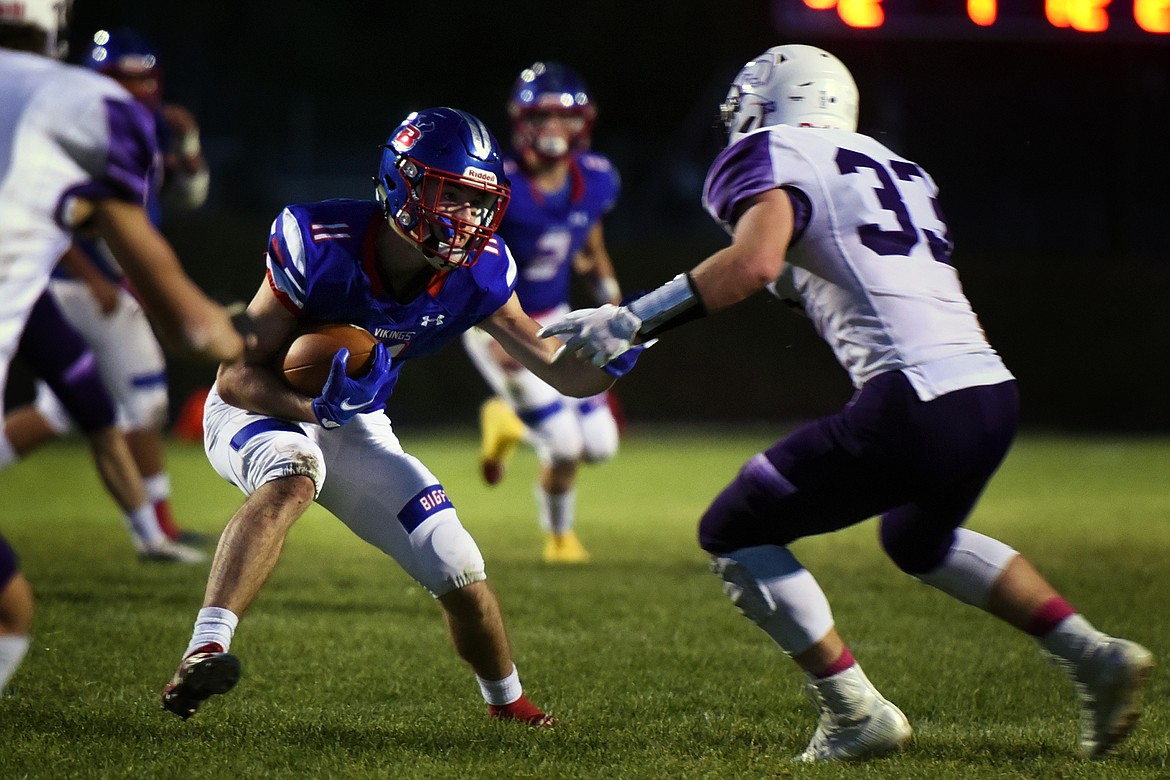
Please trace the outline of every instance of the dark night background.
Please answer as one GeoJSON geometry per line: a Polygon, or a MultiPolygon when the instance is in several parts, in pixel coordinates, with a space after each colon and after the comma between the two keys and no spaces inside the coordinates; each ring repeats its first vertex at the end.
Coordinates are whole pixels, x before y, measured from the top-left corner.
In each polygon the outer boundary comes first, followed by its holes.
{"type": "MultiPolygon", "coordinates": [[[[189,3],[75,0],[74,53],[97,27],[132,24],[154,40],[165,70],[167,98],[190,107],[200,120],[214,183],[208,204],[196,214],[173,216],[164,227],[196,281],[222,300],[248,299],[261,281],[267,227],[284,203],[340,196],[369,196],[380,142],[409,110],[447,103],[478,114],[507,143],[506,98],[518,70],[538,59],[559,59],[583,73],[600,108],[593,147],[611,157],[623,174],[623,194],[605,229],[624,289],[654,287],[726,243],[698,203],[703,176],[718,147],[711,123],[727,84],[745,61],[775,43],[812,43],[830,49],[851,68],[861,92],[861,129],[924,166],[937,181],[956,245],[955,262],[991,340],[1020,380],[1025,425],[1040,429],[1170,431],[1165,362],[1170,325],[1170,253],[1165,240],[1170,211],[1170,39],[1112,35],[1016,36],[985,31],[963,38],[904,39],[871,34],[835,37],[785,29],[772,4],[763,0],[657,3],[603,0],[579,4],[498,1],[425,3],[309,2],[189,3]]],[[[619,387],[630,421],[794,420],[835,410],[851,393],[846,377],[807,323],[760,295],[736,309],[671,333],[619,387]]],[[[488,392],[458,346],[408,368],[390,409],[398,423],[474,423],[476,406],[488,392]]],[[[211,382],[212,370],[173,363],[172,392],[176,405],[193,387],[211,382]]]]}

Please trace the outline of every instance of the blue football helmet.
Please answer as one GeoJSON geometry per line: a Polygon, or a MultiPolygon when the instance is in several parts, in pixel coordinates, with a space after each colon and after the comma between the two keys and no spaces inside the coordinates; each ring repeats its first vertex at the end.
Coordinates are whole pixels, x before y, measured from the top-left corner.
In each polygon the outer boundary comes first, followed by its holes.
{"type": "Polygon", "coordinates": [[[521,71],[514,84],[507,108],[513,124],[513,146],[519,151],[532,150],[546,158],[555,159],[589,146],[592,126],[598,112],[582,77],[572,69],[560,63],[538,61],[521,71]],[[551,116],[561,117],[567,122],[568,132],[542,131],[541,122],[551,116]]]}
{"type": "Polygon", "coordinates": [[[158,108],[162,100],[162,71],[155,49],[145,37],[133,29],[121,27],[99,30],[94,34],[92,45],[82,63],[86,67],[114,78],[131,92],[135,98],[153,108],[158,108]]]}
{"type": "Polygon", "coordinates": [[[376,184],[376,195],[389,222],[399,234],[418,245],[433,267],[442,270],[473,263],[497,231],[506,209],[510,191],[497,140],[481,120],[465,112],[444,106],[410,113],[384,143],[376,184]]]}

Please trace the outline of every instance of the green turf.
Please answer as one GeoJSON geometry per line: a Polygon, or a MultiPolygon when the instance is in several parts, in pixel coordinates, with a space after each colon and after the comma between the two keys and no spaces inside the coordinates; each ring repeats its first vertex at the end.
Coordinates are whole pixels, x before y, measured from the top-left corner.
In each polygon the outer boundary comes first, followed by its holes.
{"type": "MultiPolygon", "coordinates": [[[[841,631],[875,683],[907,712],[916,730],[910,751],[861,766],[792,766],[815,721],[792,665],[726,601],[694,541],[696,517],[746,458],[773,439],[773,434],[648,432],[634,428],[616,461],[585,471],[579,490],[579,531],[595,562],[575,569],[543,566],[531,498],[534,456],[522,450],[504,484],[493,491],[478,483],[473,435],[400,432],[406,445],[439,474],[481,547],[505,610],[520,670],[531,698],[563,719],[562,727],[546,734],[488,720],[472,676],[452,653],[435,604],[396,567],[316,507],[294,528],[274,577],[241,625],[233,648],[245,665],[240,685],[185,723],[159,710],[157,696],[185,645],[203,590],[207,568],[139,564],[81,446],[60,443],[0,474],[0,529],[18,549],[39,598],[33,646],[0,707],[0,778],[146,777],[615,778],[866,777],[899,778],[1170,778],[1166,676],[1155,674],[1146,715],[1133,738],[1106,762],[1075,757],[1076,707],[1070,683],[1041,657],[1032,641],[900,574],[877,550],[873,522],[793,546],[830,596],[841,631]]],[[[1018,442],[969,524],[1021,548],[1100,628],[1139,639],[1164,659],[1169,652],[1170,439],[1026,437],[1018,442]]],[[[242,497],[213,473],[197,447],[174,444],[171,450],[176,512],[190,528],[217,532],[242,497]]]]}

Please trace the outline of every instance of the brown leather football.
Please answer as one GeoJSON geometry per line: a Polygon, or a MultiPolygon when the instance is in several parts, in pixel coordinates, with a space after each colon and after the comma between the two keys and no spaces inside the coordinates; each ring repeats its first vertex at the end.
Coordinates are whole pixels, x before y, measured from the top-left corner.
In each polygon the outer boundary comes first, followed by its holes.
{"type": "Polygon", "coordinates": [[[351,351],[346,364],[346,374],[352,378],[361,376],[368,371],[373,361],[373,349],[378,340],[366,330],[356,325],[342,323],[313,324],[297,331],[283,350],[277,354],[276,361],[287,384],[298,392],[313,397],[319,396],[328,377],[334,355],[342,348],[347,348],[351,351]]]}

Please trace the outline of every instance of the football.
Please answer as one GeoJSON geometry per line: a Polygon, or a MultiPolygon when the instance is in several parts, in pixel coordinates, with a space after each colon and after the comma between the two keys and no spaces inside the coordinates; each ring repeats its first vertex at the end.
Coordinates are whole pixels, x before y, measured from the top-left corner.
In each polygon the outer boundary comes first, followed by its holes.
{"type": "Polygon", "coordinates": [[[356,325],[339,323],[313,325],[296,331],[287,346],[277,354],[275,361],[286,383],[293,389],[305,395],[315,397],[320,394],[328,377],[334,355],[342,348],[348,348],[350,352],[346,365],[346,374],[352,378],[360,377],[369,369],[373,361],[373,348],[379,342],[370,332],[356,325]]]}

